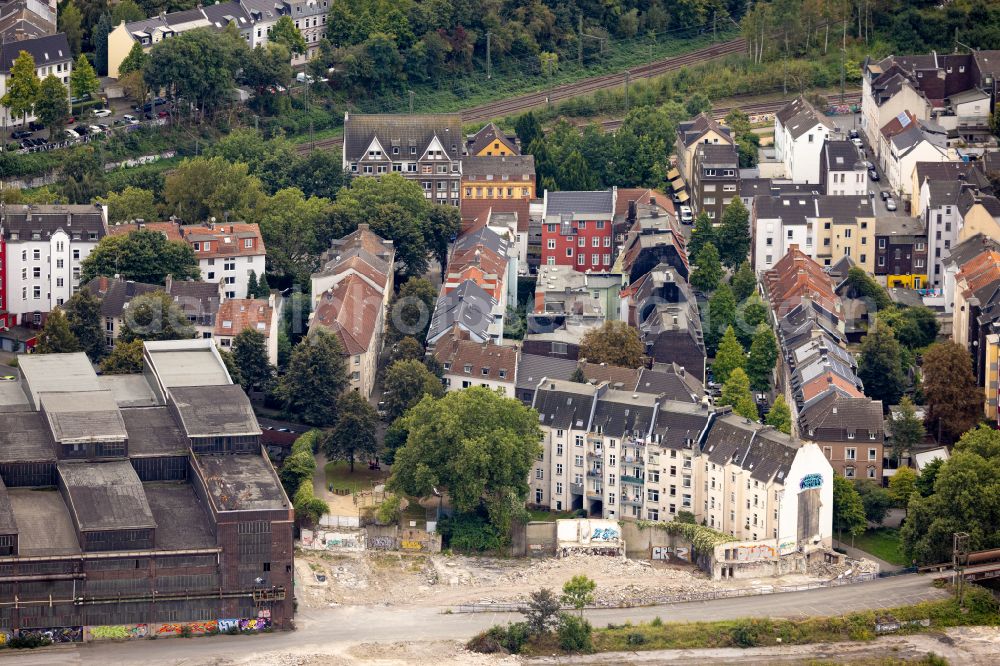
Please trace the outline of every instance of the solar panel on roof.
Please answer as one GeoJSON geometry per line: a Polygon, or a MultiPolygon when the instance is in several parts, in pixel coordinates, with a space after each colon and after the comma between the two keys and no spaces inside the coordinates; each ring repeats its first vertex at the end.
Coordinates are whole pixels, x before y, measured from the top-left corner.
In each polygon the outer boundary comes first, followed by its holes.
{"type": "Polygon", "coordinates": [[[911,121],[909,115],[904,111],[897,115],[897,120],[898,120],[902,128],[907,127],[911,121]]]}

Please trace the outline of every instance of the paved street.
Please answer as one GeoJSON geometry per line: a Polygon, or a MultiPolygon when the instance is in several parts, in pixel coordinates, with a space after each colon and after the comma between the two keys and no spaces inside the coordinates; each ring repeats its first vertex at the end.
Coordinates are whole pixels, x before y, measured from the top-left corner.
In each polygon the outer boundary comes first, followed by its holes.
{"type": "MultiPolygon", "coordinates": [[[[253,637],[220,636],[201,639],[169,639],[128,643],[91,644],[20,654],[14,658],[4,657],[4,664],[134,664],[205,663],[219,659],[247,657],[248,653],[289,652],[304,654],[321,654],[335,646],[349,643],[464,639],[489,626],[520,619],[520,615],[504,613],[460,614],[445,615],[435,608],[384,608],[355,606],[300,612],[297,617],[299,631],[267,634],[253,637]]],[[[912,575],[878,580],[870,583],[792,593],[628,609],[588,610],[588,619],[598,627],[611,622],[648,621],[658,616],[666,621],[703,621],[752,616],[788,617],[808,615],[827,615],[910,604],[946,596],[946,592],[931,587],[931,578],[912,575]]]]}

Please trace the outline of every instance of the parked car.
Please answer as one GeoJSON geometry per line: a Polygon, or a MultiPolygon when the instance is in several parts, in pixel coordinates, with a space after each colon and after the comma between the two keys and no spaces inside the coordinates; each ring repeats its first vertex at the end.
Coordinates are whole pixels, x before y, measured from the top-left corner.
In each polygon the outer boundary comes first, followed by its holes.
{"type": "Polygon", "coordinates": [[[86,136],[90,133],[88,127],[84,125],[79,125],[75,131],[78,135],[82,136],[86,136]]]}
{"type": "Polygon", "coordinates": [[[80,97],[71,97],[71,104],[78,104],[84,101],[90,100],[92,96],[88,93],[86,93],[80,97]]]}
{"type": "Polygon", "coordinates": [[[880,196],[883,202],[889,199],[891,195],[890,192],[884,190],[880,192],[880,196]]]}
{"type": "Polygon", "coordinates": [[[66,123],[69,124],[73,124],[76,122],[76,118],[73,116],[71,116],[67,119],[66,123]]]}
{"type": "Polygon", "coordinates": [[[680,206],[680,219],[683,224],[693,224],[693,214],[692,210],[690,206],[680,206]]]}
{"type": "Polygon", "coordinates": [[[857,130],[855,129],[850,129],[848,133],[849,138],[852,139],[859,139],[859,134],[857,130]]]}
{"type": "Polygon", "coordinates": [[[19,139],[24,139],[32,136],[33,132],[29,130],[16,130],[11,133],[11,138],[16,140],[19,139]]]}
{"type": "Polygon", "coordinates": [[[109,124],[103,123],[99,123],[98,126],[103,132],[107,132],[110,131],[111,127],[109,124]]]}
{"type": "Polygon", "coordinates": [[[64,135],[69,139],[80,139],[80,134],[76,131],[72,129],[64,129],[64,135]]]}
{"type": "Polygon", "coordinates": [[[99,134],[103,132],[102,128],[100,126],[96,125],[90,125],[89,124],[88,129],[91,134],[99,134]]]}
{"type": "Polygon", "coordinates": [[[870,169],[868,173],[869,177],[871,181],[879,181],[880,177],[876,169],[870,169]]]}
{"type": "Polygon", "coordinates": [[[137,118],[130,114],[126,114],[122,117],[126,124],[135,124],[139,122],[137,118]]]}
{"type": "Polygon", "coordinates": [[[45,125],[37,121],[31,121],[28,126],[30,130],[34,131],[38,131],[44,129],[45,129],[45,125]]]}
{"type": "Polygon", "coordinates": [[[160,118],[167,118],[169,115],[167,111],[162,110],[157,113],[157,117],[160,118]]]}
{"type": "Polygon", "coordinates": [[[897,205],[894,199],[890,197],[885,200],[886,209],[889,211],[897,211],[897,205]]]}
{"type": "Polygon", "coordinates": [[[851,141],[858,149],[863,150],[864,146],[863,142],[862,141],[859,137],[852,137],[851,141]]]}
{"type": "Polygon", "coordinates": [[[306,83],[310,84],[314,82],[314,77],[307,73],[303,72],[299,72],[296,76],[296,81],[302,83],[306,83]]]}
{"type": "Polygon", "coordinates": [[[169,101],[162,97],[156,97],[153,101],[153,102],[155,106],[159,106],[169,103],[167,102],[169,101]]]}
{"type": "Polygon", "coordinates": [[[97,117],[102,118],[110,116],[112,113],[111,109],[104,108],[98,109],[93,111],[94,116],[97,117]]]}

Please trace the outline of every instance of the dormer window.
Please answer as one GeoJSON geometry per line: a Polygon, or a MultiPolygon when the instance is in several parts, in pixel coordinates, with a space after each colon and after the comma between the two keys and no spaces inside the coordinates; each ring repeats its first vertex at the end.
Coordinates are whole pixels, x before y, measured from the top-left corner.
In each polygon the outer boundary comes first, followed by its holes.
{"type": "Polygon", "coordinates": [[[471,373],[472,368],[471,364],[465,364],[463,368],[464,372],[468,374],[471,373]]]}

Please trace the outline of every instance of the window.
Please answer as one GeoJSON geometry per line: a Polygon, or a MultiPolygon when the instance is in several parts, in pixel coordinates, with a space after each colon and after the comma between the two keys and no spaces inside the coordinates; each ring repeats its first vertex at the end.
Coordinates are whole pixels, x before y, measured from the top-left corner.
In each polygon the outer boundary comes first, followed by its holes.
{"type": "Polygon", "coordinates": [[[855,468],[851,466],[847,466],[849,467],[845,467],[845,477],[850,479],[851,478],[855,478],[855,468]]]}
{"type": "Polygon", "coordinates": [[[35,300],[39,300],[40,298],[40,287],[38,286],[34,286],[33,289],[33,299],[35,300]]]}
{"type": "Polygon", "coordinates": [[[58,277],[56,281],[56,286],[59,287],[63,287],[64,285],[64,278],[60,277],[58,277]]]}
{"type": "Polygon", "coordinates": [[[539,488],[535,490],[535,499],[536,503],[542,503],[543,501],[544,496],[543,494],[543,490],[539,488]]]}
{"type": "Polygon", "coordinates": [[[33,270],[33,277],[38,280],[41,276],[40,275],[40,267],[34,267],[33,270]]]}
{"type": "Polygon", "coordinates": [[[578,247],[584,248],[586,245],[586,238],[584,237],[579,237],[578,240],[578,247]]]}
{"type": "Polygon", "coordinates": [[[573,255],[573,248],[571,247],[567,247],[566,250],[566,256],[568,257],[572,257],[573,255]]]}
{"type": "Polygon", "coordinates": [[[547,244],[547,249],[552,250],[556,249],[556,243],[555,239],[548,239],[547,244]]]}
{"type": "Polygon", "coordinates": [[[593,237],[592,240],[592,247],[596,248],[600,247],[600,243],[601,241],[600,237],[593,237]]]}
{"type": "Polygon", "coordinates": [[[535,469],[535,478],[538,480],[543,480],[544,476],[544,470],[540,468],[535,469]]]}
{"type": "Polygon", "coordinates": [[[647,489],[647,498],[649,501],[658,502],[659,500],[659,491],[655,489],[647,489]]]}
{"type": "Polygon", "coordinates": [[[876,460],[877,450],[878,449],[873,448],[869,448],[868,451],[868,461],[872,461],[876,460]]]}
{"type": "Polygon", "coordinates": [[[248,239],[244,239],[244,248],[248,249],[253,247],[253,239],[251,238],[246,238],[248,239]]]}
{"type": "Polygon", "coordinates": [[[582,467],[583,465],[583,461],[584,459],[582,455],[575,455],[574,458],[574,466],[577,467],[582,467]]]}
{"type": "Polygon", "coordinates": [[[608,498],[608,504],[610,505],[614,505],[615,503],[615,494],[613,493],[609,493],[608,498]]]}
{"type": "Polygon", "coordinates": [[[581,265],[585,264],[586,260],[586,254],[582,253],[578,255],[577,260],[577,265],[581,265]]]}
{"type": "Polygon", "coordinates": [[[848,460],[856,460],[856,448],[847,448],[845,451],[845,458],[848,460]]]}
{"type": "Polygon", "coordinates": [[[592,255],[591,256],[591,263],[596,265],[600,263],[600,255],[598,254],[594,254],[592,255]]]}
{"type": "Polygon", "coordinates": [[[867,471],[867,475],[869,479],[873,479],[876,478],[876,471],[874,467],[868,467],[867,471]]]}
{"type": "Polygon", "coordinates": [[[563,483],[557,481],[556,486],[556,494],[559,495],[563,494],[563,483]]]}
{"type": "Polygon", "coordinates": [[[881,249],[885,249],[886,247],[886,242],[887,242],[885,238],[879,238],[878,241],[878,248],[881,249]]]}

